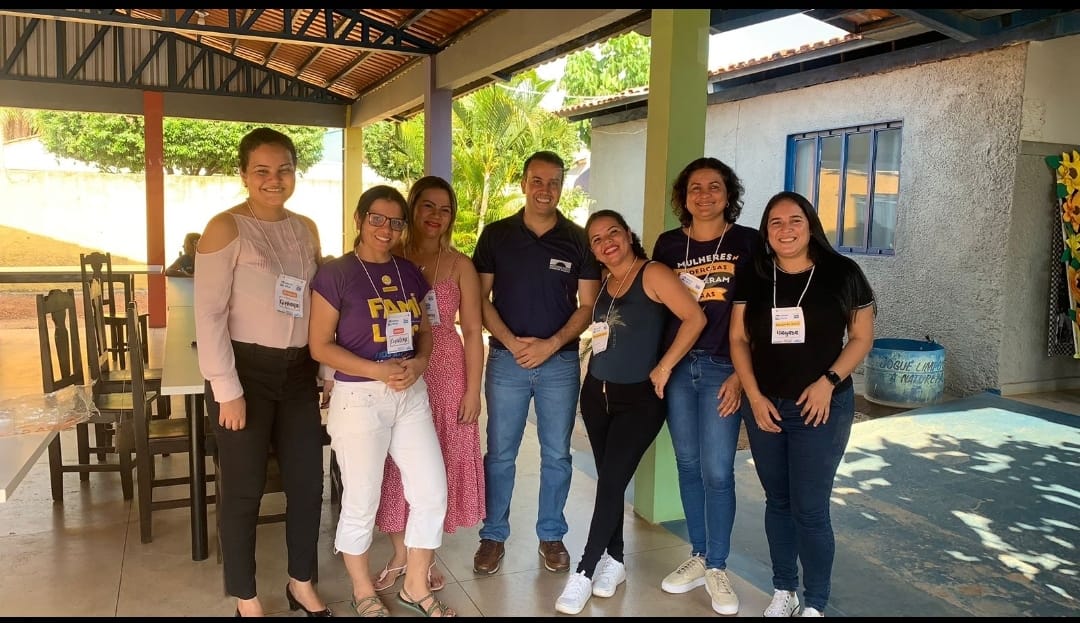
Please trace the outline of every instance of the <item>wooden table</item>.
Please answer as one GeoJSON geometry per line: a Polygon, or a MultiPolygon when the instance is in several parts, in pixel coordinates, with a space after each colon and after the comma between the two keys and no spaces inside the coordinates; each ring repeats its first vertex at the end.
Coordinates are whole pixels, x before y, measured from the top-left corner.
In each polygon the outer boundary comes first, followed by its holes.
{"type": "Polygon", "coordinates": [[[192,559],[196,561],[205,560],[208,556],[208,546],[205,451],[204,442],[204,381],[199,366],[197,350],[193,344],[195,340],[195,326],[193,306],[173,305],[168,311],[161,389],[163,395],[183,395],[188,403],[189,431],[190,444],[189,455],[190,480],[189,487],[191,523],[192,559]]]}
{"type": "MultiPolygon", "coordinates": [[[[82,281],[82,272],[80,266],[38,266],[36,267],[0,267],[0,283],[78,283],[82,281]]],[[[155,275],[163,274],[164,267],[160,265],[139,264],[127,265],[118,265],[114,264],[112,268],[113,275],[134,275],[138,274],[155,275]]]]}
{"type": "Polygon", "coordinates": [[[7,501],[43,452],[57,435],[56,431],[41,432],[4,436],[0,437],[0,504],[7,501]]]}

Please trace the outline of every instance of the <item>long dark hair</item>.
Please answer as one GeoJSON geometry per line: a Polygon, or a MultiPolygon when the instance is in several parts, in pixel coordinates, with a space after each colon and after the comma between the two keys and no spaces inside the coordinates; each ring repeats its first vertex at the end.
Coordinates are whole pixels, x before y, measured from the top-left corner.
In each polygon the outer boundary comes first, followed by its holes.
{"type": "Polygon", "coordinates": [[[611,218],[617,222],[617,224],[629,234],[631,241],[631,249],[635,257],[647,260],[648,256],[637,234],[631,230],[625,219],[619,212],[608,209],[603,209],[592,213],[588,218],[585,225],[586,233],[589,228],[597,219],[605,217],[611,218]]]}
{"type": "Polygon", "coordinates": [[[810,237],[808,248],[809,259],[815,264],[834,269],[841,277],[835,293],[846,318],[851,318],[860,303],[867,300],[874,300],[873,309],[876,316],[877,306],[873,291],[860,266],[850,258],[836,251],[825,232],[819,216],[813,205],[805,196],[793,191],[783,191],[771,196],[764,209],[759,227],[759,249],[754,255],[754,267],[758,275],[770,283],[773,279],[774,253],[768,243],[768,222],[772,211],[780,201],[790,201],[796,204],[803,213],[809,227],[810,237]]]}
{"type": "Polygon", "coordinates": [[[366,216],[375,201],[381,199],[398,203],[402,209],[407,231],[411,223],[411,217],[407,202],[402,193],[390,185],[377,185],[370,188],[361,195],[354,213],[354,217],[357,221],[358,231],[353,243],[354,248],[360,243],[360,232],[366,224],[366,216]]]}
{"type": "Polygon", "coordinates": [[[724,209],[724,217],[727,222],[734,224],[741,213],[743,205],[742,198],[744,191],[743,185],[732,168],[723,162],[713,157],[703,157],[692,161],[684,167],[673,183],[671,194],[671,203],[673,212],[683,226],[688,228],[692,223],[693,216],[686,208],[689,176],[697,170],[708,168],[719,172],[725,183],[728,202],[724,209]]]}

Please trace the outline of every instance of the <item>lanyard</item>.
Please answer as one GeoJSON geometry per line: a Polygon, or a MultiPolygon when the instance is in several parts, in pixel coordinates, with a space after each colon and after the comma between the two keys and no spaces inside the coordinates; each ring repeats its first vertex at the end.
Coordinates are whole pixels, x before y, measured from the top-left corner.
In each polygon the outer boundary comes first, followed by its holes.
{"type": "MultiPolygon", "coordinates": [[[[381,291],[377,288],[366,267],[366,263],[361,258],[354,248],[354,255],[360,263],[367,277],[375,295],[382,299],[381,291]]],[[[398,275],[399,281],[401,285],[401,292],[403,296],[403,302],[407,301],[404,283],[401,275],[400,270],[395,258],[391,256],[393,262],[398,275]]]]}
{"type": "MultiPolygon", "coordinates": [[[[807,291],[813,276],[816,265],[811,265],[810,273],[805,286],[795,306],[793,307],[801,307],[801,302],[807,291]]],[[[776,282],[777,270],[775,262],[773,264],[773,308],[777,308],[777,291],[776,282]]]]}
{"type": "MultiPolygon", "coordinates": [[[[684,265],[688,264],[690,240],[690,235],[693,225],[691,224],[688,229],[688,233],[686,235],[686,247],[684,255],[684,265]]],[[[731,224],[725,223],[725,227],[722,232],[713,254],[715,256],[717,255],[727,231],[731,228],[731,224]]]]}
{"type": "MultiPolygon", "coordinates": [[[[434,271],[431,285],[433,289],[438,279],[438,273],[441,260],[442,246],[441,248],[441,244],[438,249],[436,263],[434,271]]],[[[407,251],[403,246],[404,258],[409,260],[407,251]]],[[[424,269],[420,266],[421,271],[424,269]]]]}
{"type": "MultiPolygon", "coordinates": [[[[255,214],[250,204],[250,199],[246,199],[245,203],[258,226],[273,254],[278,265],[281,274],[287,274],[269,237],[261,225],[261,221],[255,214]]],[[[288,228],[292,236],[297,249],[301,269],[299,278],[304,279],[306,274],[305,263],[298,239],[290,221],[288,224],[288,228]]],[[[286,211],[286,220],[289,221],[288,213],[286,211]]]]}
{"type": "MultiPolygon", "coordinates": [[[[619,285],[609,304],[609,308],[603,322],[607,322],[613,309],[615,299],[619,297],[625,284],[626,279],[635,266],[638,258],[635,258],[620,281],[619,285]]],[[[606,284],[611,276],[610,271],[602,285],[602,289],[606,289],[606,284]]],[[[597,301],[594,301],[593,316],[595,318],[596,305],[597,301]]]]}

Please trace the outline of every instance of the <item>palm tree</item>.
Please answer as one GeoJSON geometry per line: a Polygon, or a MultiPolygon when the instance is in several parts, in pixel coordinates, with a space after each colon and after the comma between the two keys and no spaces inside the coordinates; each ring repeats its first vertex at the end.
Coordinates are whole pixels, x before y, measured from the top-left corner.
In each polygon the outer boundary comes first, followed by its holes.
{"type": "Polygon", "coordinates": [[[506,208],[518,199],[512,189],[519,180],[522,163],[534,150],[550,150],[570,157],[580,144],[574,129],[565,121],[540,107],[540,102],[554,81],[541,81],[533,70],[517,76],[509,85],[493,85],[455,101],[453,107],[456,122],[454,126],[454,182],[461,204],[477,206],[477,237],[484,225],[505,215],[506,208]]]}

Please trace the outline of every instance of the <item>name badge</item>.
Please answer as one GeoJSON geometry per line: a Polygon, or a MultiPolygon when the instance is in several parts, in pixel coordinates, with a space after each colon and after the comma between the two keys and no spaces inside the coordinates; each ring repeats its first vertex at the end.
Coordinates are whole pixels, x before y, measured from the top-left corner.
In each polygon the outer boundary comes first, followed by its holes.
{"type": "Polygon", "coordinates": [[[307,280],[283,274],[278,277],[275,289],[275,308],[278,312],[287,314],[296,318],[302,318],[304,313],[303,294],[307,280]]]}
{"type": "Polygon", "coordinates": [[[427,314],[431,326],[436,326],[440,325],[440,319],[435,290],[431,289],[425,296],[422,303],[427,314]]]}
{"type": "Polygon", "coordinates": [[[689,290],[695,301],[699,301],[705,286],[705,282],[698,277],[687,272],[680,272],[678,276],[683,285],[689,290]]]}
{"type": "Polygon", "coordinates": [[[609,326],[607,322],[593,322],[590,326],[590,330],[592,335],[591,344],[591,350],[594,355],[604,352],[606,350],[609,336],[609,326]]]}
{"type": "Polygon", "coordinates": [[[386,321],[386,329],[387,353],[394,354],[413,350],[411,312],[397,312],[388,314],[386,321]]]}
{"type": "Polygon", "coordinates": [[[772,308],[772,344],[805,343],[805,319],[801,307],[772,308]]]}

